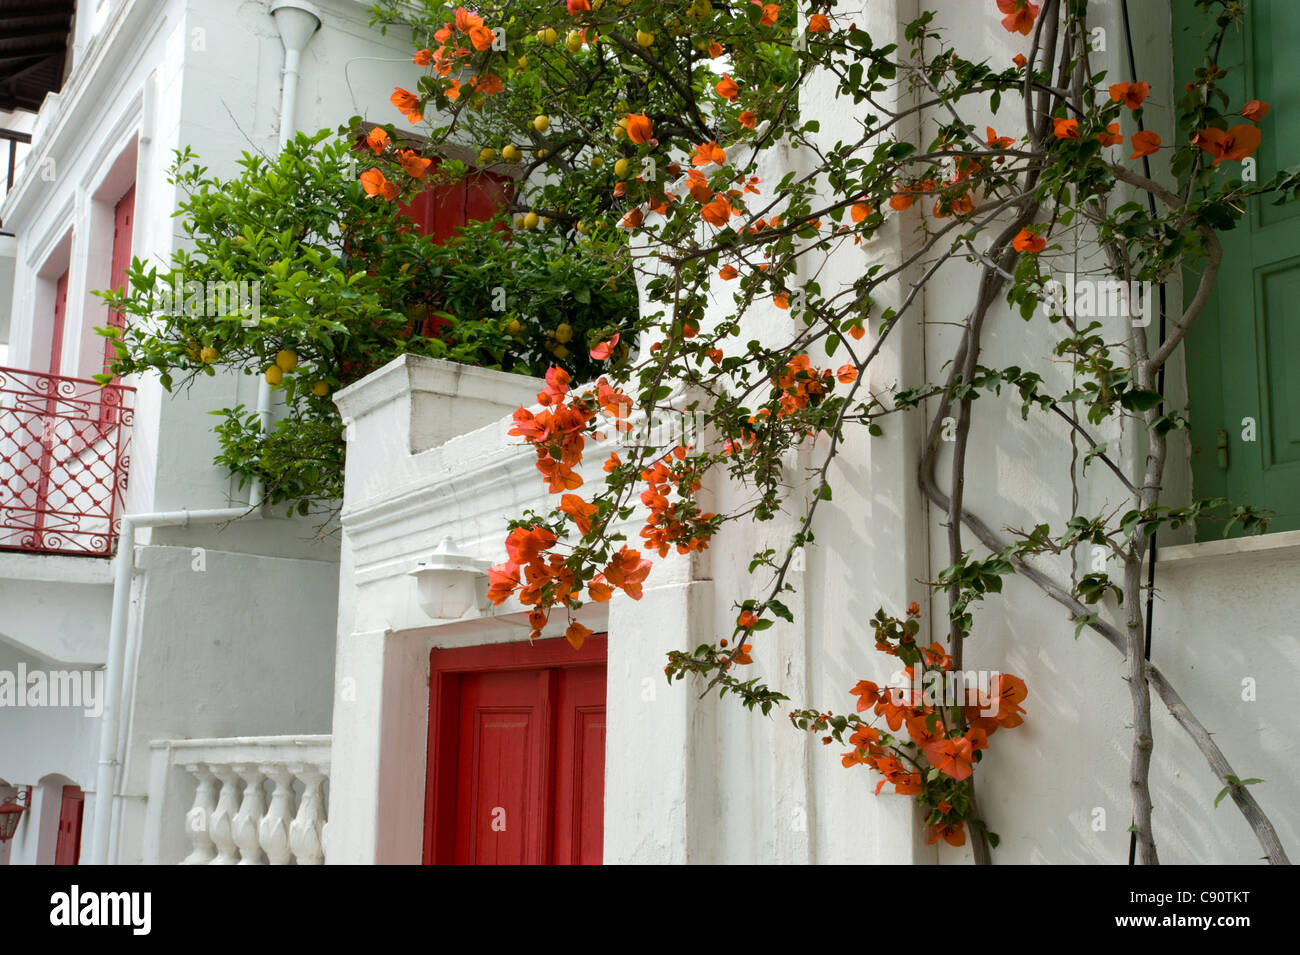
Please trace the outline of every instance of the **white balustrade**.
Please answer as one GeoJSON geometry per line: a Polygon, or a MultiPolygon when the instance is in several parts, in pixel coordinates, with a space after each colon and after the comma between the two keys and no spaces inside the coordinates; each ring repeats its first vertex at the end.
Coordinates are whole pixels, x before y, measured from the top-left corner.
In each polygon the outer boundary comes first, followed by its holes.
{"type": "MultiPolygon", "coordinates": [[[[284,736],[160,741],[153,744],[160,757],[188,781],[185,790],[194,796],[183,817],[184,832],[192,848],[181,864],[324,864],[325,858],[324,836],[331,736],[284,736]]],[[[161,825],[179,824],[177,810],[163,811],[161,825]]]]}

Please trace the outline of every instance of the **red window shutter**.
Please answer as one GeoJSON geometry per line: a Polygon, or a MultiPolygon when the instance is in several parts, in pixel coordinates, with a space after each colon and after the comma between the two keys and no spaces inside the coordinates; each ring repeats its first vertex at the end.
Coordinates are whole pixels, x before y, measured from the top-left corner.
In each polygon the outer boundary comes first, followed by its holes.
{"type": "Polygon", "coordinates": [[[78,786],[63,786],[54,865],[77,865],[79,861],[84,803],[84,793],[78,786]]]}
{"type": "MultiPolygon", "coordinates": [[[[135,185],[132,185],[116,204],[114,212],[114,227],[109,286],[120,291],[127,285],[126,276],[131,264],[135,192],[135,185]]],[[[116,357],[116,351],[111,340],[105,339],[103,371],[108,371],[116,357]]],[[[120,311],[109,310],[108,325],[120,329],[124,326],[124,317],[120,311]]]]}
{"type": "Polygon", "coordinates": [[[57,279],[56,288],[53,321],[51,336],[50,356],[48,370],[50,374],[59,374],[61,369],[61,360],[66,319],[67,297],[69,273],[66,271],[57,279]]]}

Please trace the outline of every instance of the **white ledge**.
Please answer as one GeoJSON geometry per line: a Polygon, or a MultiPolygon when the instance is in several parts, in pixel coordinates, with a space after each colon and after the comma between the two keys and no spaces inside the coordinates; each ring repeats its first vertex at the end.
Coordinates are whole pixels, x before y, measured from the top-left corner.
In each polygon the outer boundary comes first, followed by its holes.
{"type": "Polygon", "coordinates": [[[1300,559],[1300,530],[1172,546],[1159,548],[1157,554],[1157,566],[1229,557],[1239,555],[1264,554],[1274,559],[1300,559]]]}

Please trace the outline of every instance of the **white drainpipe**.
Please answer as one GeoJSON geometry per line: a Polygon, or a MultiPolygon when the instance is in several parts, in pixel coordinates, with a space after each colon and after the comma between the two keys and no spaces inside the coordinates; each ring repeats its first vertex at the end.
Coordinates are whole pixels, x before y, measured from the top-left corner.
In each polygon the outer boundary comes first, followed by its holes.
{"type": "MultiPolygon", "coordinates": [[[[126,674],[126,640],[134,559],[134,535],[137,528],[223,523],[244,517],[260,518],[265,486],[259,477],[251,487],[248,505],[216,509],[183,510],[126,515],[122,518],[114,571],[114,586],[108,651],[106,660],[105,699],[102,713],[91,851],[86,862],[99,865],[108,864],[114,834],[112,830],[117,792],[117,773],[125,755],[118,751],[122,709],[130,702],[123,699],[124,687],[134,687],[134,674],[126,674]]],[[[301,52],[322,23],[317,9],[303,0],[276,0],[270,8],[285,49],[280,117],[280,149],[295,135],[294,115],[296,106],[301,52]]],[[[257,411],[264,434],[269,430],[271,419],[271,388],[264,378],[259,387],[257,411]]]]}

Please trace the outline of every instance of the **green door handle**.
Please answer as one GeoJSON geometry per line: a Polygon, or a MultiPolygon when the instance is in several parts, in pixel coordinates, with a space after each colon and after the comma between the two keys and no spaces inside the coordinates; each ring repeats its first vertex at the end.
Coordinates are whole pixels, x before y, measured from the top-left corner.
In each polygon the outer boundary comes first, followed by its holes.
{"type": "Polygon", "coordinates": [[[1226,429],[1218,429],[1216,432],[1216,454],[1218,467],[1222,470],[1228,470],[1228,433],[1226,429]]]}

